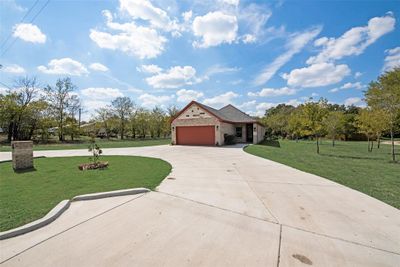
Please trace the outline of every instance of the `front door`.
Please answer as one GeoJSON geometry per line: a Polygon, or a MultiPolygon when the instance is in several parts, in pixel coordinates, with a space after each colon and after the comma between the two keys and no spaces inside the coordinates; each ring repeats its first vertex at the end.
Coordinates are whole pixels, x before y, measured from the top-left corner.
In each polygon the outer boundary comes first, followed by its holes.
{"type": "Polygon", "coordinates": [[[251,143],[253,143],[253,124],[246,124],[246,142],[251,143]]]}

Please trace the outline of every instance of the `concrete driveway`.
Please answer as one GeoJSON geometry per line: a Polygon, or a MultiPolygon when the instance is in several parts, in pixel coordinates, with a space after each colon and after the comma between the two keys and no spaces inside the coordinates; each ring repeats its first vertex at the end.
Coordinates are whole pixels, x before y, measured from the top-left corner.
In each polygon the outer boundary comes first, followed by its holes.
{"type": "MultiPolygon", "coordinates": [[[[171,174],[162,183],[155,192],[145,194],[79,202],[74,202],[62,216],[48,226],[27,234],[0,242],[0,262],[6,266],[235,266],[400,266],[400,211],[366,195],[317,176],[299,171],[284,165],[250,155],[244,152],[240,146],[215,148],[208,147],[157,146],[156,147],[103,149],[106,155],[139,155],[161,158],[171,163],[173,167],[171,174]]],[[[88,155],[86,150],[65,150],[61,151],[38,151],[34,155],[51,157],[62,156],[88,155]]],[[[10,153],[0,153],[0,160],[10,159],[10,153]]]]}

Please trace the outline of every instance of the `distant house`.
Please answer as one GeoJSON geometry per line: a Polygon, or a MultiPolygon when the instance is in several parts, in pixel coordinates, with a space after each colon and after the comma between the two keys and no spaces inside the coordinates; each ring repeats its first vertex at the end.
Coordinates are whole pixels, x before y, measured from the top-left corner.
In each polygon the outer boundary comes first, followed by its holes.
{"type": "Polygon", "coordinates": [[[185,145],[224,145],[226,136],[231,135],[235,136],[236,142],[243,143],[259,143],[264,139],[265,129],[258,121],[232,105],[228,105],[218,110],[192,100],[172,121],[171,124],[171,132],[172,144],[185,145]]]}

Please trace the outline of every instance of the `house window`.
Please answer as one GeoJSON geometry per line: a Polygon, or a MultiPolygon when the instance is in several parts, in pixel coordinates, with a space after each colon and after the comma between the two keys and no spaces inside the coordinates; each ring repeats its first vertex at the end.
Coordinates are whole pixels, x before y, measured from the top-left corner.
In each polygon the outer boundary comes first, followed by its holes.
{"type": "Polygon", "coordinates": [[[241,138],[242,136],[242,127],[236,127],[236,137],[241,138]]]}

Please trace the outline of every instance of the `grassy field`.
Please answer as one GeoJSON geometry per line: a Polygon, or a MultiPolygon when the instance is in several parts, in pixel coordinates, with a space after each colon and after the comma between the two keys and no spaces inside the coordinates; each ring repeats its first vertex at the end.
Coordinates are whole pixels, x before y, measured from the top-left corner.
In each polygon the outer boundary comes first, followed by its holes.
{"type": "Polygon", "coordinates": [[[138,187],[145,187],[153,190],[171,171],[171,165],[163,160],[151,158],[124,156],[102,156],[102,160],[109,161],[110,165],[108,169],[98,170],[80,171],[77,166],[81,163],[88,162],[88,157],[42,158],[34,159],[35,170],[27,172],[17,173],[12,170],[11,162],[0,163],[0,231],[4,231],[27,223],[42,217],[62,200],[71,198],[77,195],[91,193],[138,187]]]}
{"type": "MultiPolygon", "coordinates": [[[[323,141],[320,155],[316,154],[316,147],[315,142],[307,141],[300,141],[297,143],[294,141],[280,140],[279,142],[267,141],[262,144],[250,146],[244,149],[246,152],[281,163],[285,164],[303,171],[315,174],[344,185],[367,194],[397,208],[400,208],[400,162],[396,163],[390,162],[390,145],[381,145],[381,149],[374,149],[373,152],[367,152],[367,142],[337,142],[336,146],[332,147],[330,141],[323,141]]],[[[397,158],[400,158],[400,146],[397,146],[397,158]]]]}
{"type": "MultiPolygon", "coordinates": [[[[159,145],[163,145],[171,143],[170,137],[166,139],[156,139],[134,140],[113,140],[99,139],[95,141],[100,145],[101,148],[108,148],[131,147],[152,146],[159,145]]],[[[66,143],[42,144],[34,145],[34,150],[53,150],[76,149],[87,149],[89,144],[89,140],[85,140],[80,142],[79,141],[66,143]]],[[[11,151],[11,147],[8,145],[0,145],[0,152],[6,152],[11,151]]]]}

